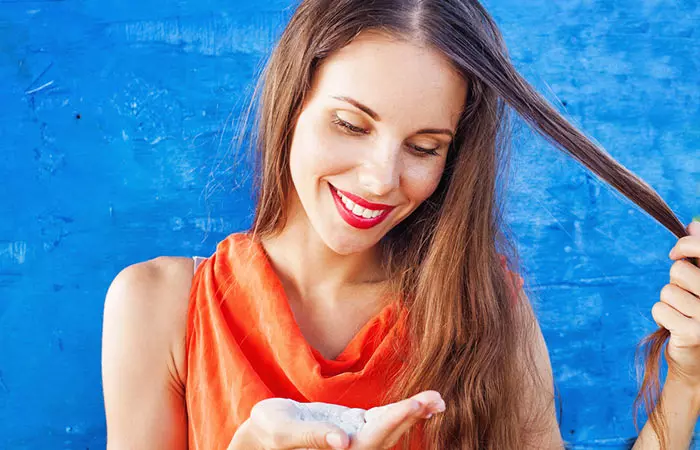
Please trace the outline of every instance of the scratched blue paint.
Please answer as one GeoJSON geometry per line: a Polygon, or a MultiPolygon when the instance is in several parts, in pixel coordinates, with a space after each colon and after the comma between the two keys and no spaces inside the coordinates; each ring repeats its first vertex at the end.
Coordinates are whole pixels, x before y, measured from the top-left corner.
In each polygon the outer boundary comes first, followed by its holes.
{"type": "MultiPolygon", "coordinates": [[[[0,449],[103,449],[105,428],[100,381],[100,340],[103,298],[110,281],[123,266],[159,255],[209,254],[219,239],[250,224],[249,178],[244,164],[236,166],[227,146],[252,79],[290,13],[290,1],[243,2],[214,0],[162,2],[0,0],[0,383],[0,449]]],[[[636,390],[633,367],[634,344],[654,327],[648,312],[668,278],[668,251],[676,239],[630,203],[523,128],[517,134],[509,216],[524,259],[524,273],[549,346],[562,409],[561,430],[574,449],[621,448],[635,435],[629,410],[636,390]]],[[[700,106],[700,8],[696,0],[546,1],[488,0],[487,6],[502,27],[516,65],[541,92],[623,163],[658,190],[685,222],[700,211],[700,106]]]]}

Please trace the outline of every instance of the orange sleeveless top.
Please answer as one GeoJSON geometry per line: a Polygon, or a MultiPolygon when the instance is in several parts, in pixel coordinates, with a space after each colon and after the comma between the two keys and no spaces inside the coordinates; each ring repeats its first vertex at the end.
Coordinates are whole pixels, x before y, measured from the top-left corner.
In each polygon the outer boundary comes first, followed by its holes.
{"type": "Polygon", "coordinates": [[[381,405],[384,393],[402,365],[395,351],[396,343],[402,341],[407,313],[397,302],[389,304],[361,328],[340,355],[333,360],[326,359],[305,340],[294,318],[280,280],[274,271],[262,245],[245,233],[234,233],[219,243],[215,253],[200,264],[193,278],[188,310],[186,338],[187,366],[186,392],[189,450],[225,450],[238,427],[249,417],[252,407],[261,400],[273,397],[289,398],[301,402],[325,402],[366,409],[381,405]]]}

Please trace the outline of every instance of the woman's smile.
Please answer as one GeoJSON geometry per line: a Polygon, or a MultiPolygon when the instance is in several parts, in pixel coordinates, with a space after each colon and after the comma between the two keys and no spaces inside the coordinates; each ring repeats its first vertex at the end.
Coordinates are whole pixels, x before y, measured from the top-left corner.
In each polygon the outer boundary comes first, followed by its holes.
{"type": "Polygon", "coordinates": [[[384,221],[384,220],[394,208],[394,206],[369,202],[355,195],[348,192],[339,190],[329,183],[328,184],[336,207],[341,217],[351,226],[360,229],[368,229],[373,227],[384,221]]]}

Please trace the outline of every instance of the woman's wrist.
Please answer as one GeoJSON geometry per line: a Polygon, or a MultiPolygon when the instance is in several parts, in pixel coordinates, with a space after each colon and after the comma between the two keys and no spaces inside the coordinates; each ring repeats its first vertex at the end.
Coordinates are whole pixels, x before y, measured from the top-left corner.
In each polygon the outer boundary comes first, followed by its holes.
{"type": "Polygon", "coordinates": [[[686,403],[689,407],[688,412],[694,416],[695,420],[700,416],[700,386],[694,383],[691,383],[682,377],[676,376],[669,371],[663,389],[666,402],[675,404],[682,403],[686,403]]]}
{"type": "MultiPolygon", "coordinates": [[[[676,377],[670,371],[663,386],[660,399],[662,407],[659,411],[662,415],[662,419],[666,424],[665,434],[666,447],[671,449],[688,448],[700,410],[700,396],[696,385],[681,377],[676,377]]],[[[637,450],[659,450],[659,437],[656,429],[652,427],[650,422],[647,422],[641,432],[633,448],[637,450]]]]}

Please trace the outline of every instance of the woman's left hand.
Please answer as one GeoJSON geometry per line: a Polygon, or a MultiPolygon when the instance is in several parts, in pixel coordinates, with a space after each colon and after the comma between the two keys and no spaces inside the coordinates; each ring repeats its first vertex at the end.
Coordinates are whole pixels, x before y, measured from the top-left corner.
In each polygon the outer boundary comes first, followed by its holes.
{"type": "Polygon", "coordinates": [[[661,289],[660,301],[653,306],[652,315],[657,324],[667,329],[671,334],[666,351],[666,357],[669,368],[669,376],[700,392],[700,268],[695,265],[700,257],[700,222],[694,221],[686,228],[691,235],[679,239],[668,255],[674,262],[670,270],[670,282],[661,289]]]}

